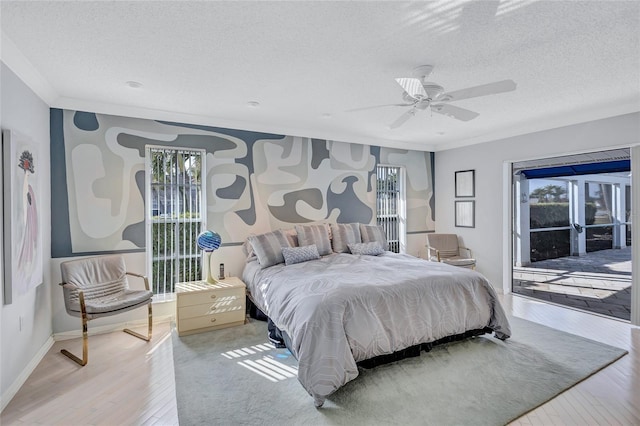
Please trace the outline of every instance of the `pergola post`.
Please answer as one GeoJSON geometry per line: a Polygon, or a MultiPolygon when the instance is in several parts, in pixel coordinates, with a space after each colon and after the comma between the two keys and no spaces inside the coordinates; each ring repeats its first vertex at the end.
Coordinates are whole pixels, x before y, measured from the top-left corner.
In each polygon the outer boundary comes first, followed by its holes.
{"type": "Polygon", "coordinates": [[[571,180],[569,183],[570,220],[572,225],[570,232],[571,238],[571,256],[581,256],[586,254],[586,244],[585,211],[585,184],[584,179],[579,179],[577,180],[571,180]]]}
{"type": "Polygon", "coordinates": [[[626,217],[625,184],[617,183],[613,185],[613,220],[614,224],[613,231],[613,248],[618,249],[622,248],[626,246],[626,224],[625,226],[626,217]]]}
{"type": "Polygon", "coordinates": [[[520,174],[515,181],[515,196],[516,200],[515,207],[515,216],[517,219],[515,224],[515,260],[516,266],[527,266],[531,264],[530,255],[530,215],[529,192],[529,182],[524,174],[520,174]]]}

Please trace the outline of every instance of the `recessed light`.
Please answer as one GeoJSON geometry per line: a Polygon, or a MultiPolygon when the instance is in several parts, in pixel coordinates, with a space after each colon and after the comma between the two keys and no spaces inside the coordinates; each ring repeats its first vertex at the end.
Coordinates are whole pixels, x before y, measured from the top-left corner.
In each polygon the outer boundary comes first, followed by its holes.
{"type": "Polygon", "coordinates": [[[435,133],[440,136],[445,135],[445,132],[440,131],[438,132],[435,133]]]}
{"type": "Polygon", "coordinates": [[[137,81],[127,81],[125,84],[129,87],[135,89],[140,88],[144,85],[143,84],[137,81]]]}
{"type": "Polygon", "coordinates": [[[260,105],[260,103],[256,101],[249,101],[248,103],[247,101],[247,106],[251,108],[258,108],[260,105]]]}
{"type": "Polygon", "coordinates": [[[320,116],[323,118],[327,119],[332,117],[332,114],[328,113],[324,113],[320,116]]]}

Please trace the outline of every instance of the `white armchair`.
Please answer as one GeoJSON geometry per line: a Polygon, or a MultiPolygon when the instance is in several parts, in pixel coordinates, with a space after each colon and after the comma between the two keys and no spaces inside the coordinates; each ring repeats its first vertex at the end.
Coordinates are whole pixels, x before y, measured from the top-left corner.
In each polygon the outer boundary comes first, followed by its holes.
{"type": "Polygon", "coordinates": [[[439,234],[431,233],[427,235],[427,256],[429,260],[446,263],[456,266],[475,269],[476,261],[473,257],[472,251],[468,248],[459,245],[457,234],[439,234]]]}

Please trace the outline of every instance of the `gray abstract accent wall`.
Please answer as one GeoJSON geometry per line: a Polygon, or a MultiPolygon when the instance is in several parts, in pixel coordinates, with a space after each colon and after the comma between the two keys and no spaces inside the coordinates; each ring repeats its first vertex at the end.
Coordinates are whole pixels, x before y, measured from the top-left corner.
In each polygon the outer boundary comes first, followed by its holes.
{"type": "Polygon", "coordinates": [[[355,222],[372,223],[375,219],[375,168],[378,163],[406,166],[408,233],[425,232],[434,229],[432,200],[433,194],[432,153],[396,149],[333,141],[124,117],[67,110],[51,109],[52,257],[66,257],[108,252],[144,251],[145,149],[147,145],[206,149],[207,227],[219,233],[226,244],[243,242],[248,235],[310,222],[355,222]]]}

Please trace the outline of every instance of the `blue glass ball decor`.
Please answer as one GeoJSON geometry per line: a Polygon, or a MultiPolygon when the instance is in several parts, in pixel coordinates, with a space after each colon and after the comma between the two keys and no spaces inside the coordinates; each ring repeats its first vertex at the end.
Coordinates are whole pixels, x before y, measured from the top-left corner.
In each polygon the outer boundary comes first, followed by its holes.
{"type": "Polygon", "coordinates": [[[210,252],[215,250],[219,248],[221,243],[221,238],[219,234],[210,230],[206,230],[201,233],[197,236],[197,244],[199,248],[205,251],[210,252]]]}

